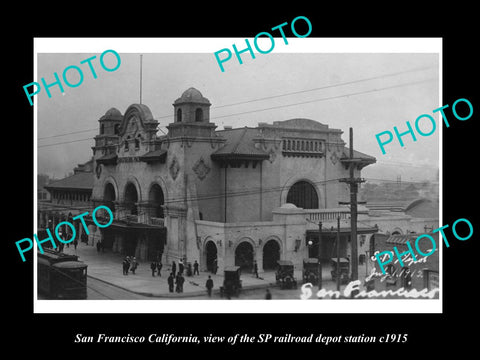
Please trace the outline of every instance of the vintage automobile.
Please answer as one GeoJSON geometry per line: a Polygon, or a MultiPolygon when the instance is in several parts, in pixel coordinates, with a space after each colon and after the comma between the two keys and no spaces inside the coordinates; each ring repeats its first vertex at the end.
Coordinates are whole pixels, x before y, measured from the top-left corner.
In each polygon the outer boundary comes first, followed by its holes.
{"type": "Polygon", "coordinates": [[[220,294],[222,298],[225,295],[229,300],[232,295],[239,297],[240,292],[242,286],[242,282],[240,278],[241,274],[241,266],[229,266],[224,269],[224,279],[223,286],[220,287],[220,294]]]}
{"type": "Polygon", "coordinates": [[[279,285],[281,289],[288,289],[297,288],[297,282],[294,276],[294,264],[290,261],[282,260],[278,260],[277,263],[278,265],[276,273],[276,281],[277,285],[279,285]]]}
{"type": "Polygon", "coordinates": [[[321,287],[322,281],[322,268],[319,259],[315,258],[308,258],[303,260],[303,283],[310,283],[315,286],[318,285],[321,287]]]}
{"type": "Polygon", "coordinates": [[[349,281],[349,277],[350,263],[349,259],[345,258],[333,258],[331,259],[332,263],[332,269],[331,273],[333,282],[337,280],[337,267],[339,272],[340,282],[342,284],[347,284],[349,281]]]}

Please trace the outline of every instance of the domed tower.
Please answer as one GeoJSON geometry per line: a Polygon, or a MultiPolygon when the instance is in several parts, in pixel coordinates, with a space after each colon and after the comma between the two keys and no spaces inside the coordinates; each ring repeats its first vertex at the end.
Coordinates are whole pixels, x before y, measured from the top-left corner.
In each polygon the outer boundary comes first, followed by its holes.
{"type": "Polygon", "coordinates": [[[92,148],[95,158],[98,158],[104,155],[110,154],[115,152],[115,148],[118,138],[119,128],[122,121],[123,117],[121,113],[117,108],[111,108],[98,120],[99,124],[99,134],[95,136],[95,146],[92,148]]]}
{"type": "Polygon", "coordinates": [[[176,99],[173,105],[175,112],[174,116],[175,120],[175,123],[180,122],[186,123],[199,122],[209,122],[209,109],[211,105],[208,99],[203,96],[200,91],[192,87],[183,92],[180,98],[176,99]]]}
{"type": "MultiPolygon", "coordinates": [[[[211,194],[219,188],[219,168],[211,163],[210,154],[226,141],[215,134],[216,125],[210,121],[209,109],[212,103],[196,89],[192,87],[185,91],[173,104],[174,110],[174,121],[167,126],[168,132],[165,142],[166,156],[166,174],[165,178],[166,186],[169,190],[168,196],[176,201],[170,203],[165,206],[165,224],[168,229],[167,234],[166,260],[169,262],[186,257],[188,262],[194,259],[200,259],[199,249],[196,242],[197,237],[195,221],[203,218],[203,214],[216,214],[220,201],[218,197],[211,198],[211,194]]],[[[205,220],[212,220],[207,215],[205,220]]]]}
{"type": "Polygon", "coordinates": [[[99,134],[102,135],[118,135],[119,126],[123,118],[121,112],[117,109],[112,107],[98,120],[100,129],[99,134]]]}

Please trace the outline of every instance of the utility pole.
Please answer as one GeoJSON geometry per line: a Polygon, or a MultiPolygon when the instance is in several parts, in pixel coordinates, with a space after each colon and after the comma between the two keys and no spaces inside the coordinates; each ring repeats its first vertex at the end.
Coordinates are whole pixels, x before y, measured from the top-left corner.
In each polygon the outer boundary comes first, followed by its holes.
{"type": "MultiPolygon", "coordinates": [[[[321,243],[322,227],[322,223],[320,220],[318,224],[319,228],[318,246],[317,258],[318,256],[318,262],[320,265],[321,247],[321,243]]],[[[320,285],[320,282],[319,283],[320,285]]]]}
{"type": "Polygon", "coordinates": [[[336,236],[337,248],[336,250],[337,254],[336,253],[337,257],[336,278],[336,281],[337,291],[340,291],[340,253],[339,249],[340,243],[339,245],[340,239],[340,216],[338,216],[337,219],[337,232],[336,236]]]}
{"type": "Polygon", "coordinates": [[[140,89],[139,88],[140,92],[140,96],[139,103],[142,104],[142,74],[143,76],[142,71],[142,65],[143,61],[142,61],[143,56],[144,55],[140,54],[140,87],[139,85],[140,89]]]}
{"type": "Polygon", "coordinates": [[[356,163],[360,161],[360,159],[355,159],[353,151],[353,128],[350,127],[349,132],[349,178],[340,179],[339,181],[349,184],[350,188],[350,195],[351,227],[351,277],[350,281],[358,280],[358,256],[357,233],[357,209],[358,201],[357,203],[358,184],[363,182],[366,180],[359,178],[355,178],[354,173],[356,163]]]}
{"type": "MultiPolygon", "coordinates": [[[[321,244],[322,226],[322,222],[320,221],[319,220],[318,224],[311,220],[307,218],[306,220],[311,223],[316,224],[318,225],[319,231],[318,241],[317,250],[317,255],[319,268],[321,268],[321,259],[320,261],[321,255],[321,244]]],[[[320,291],[322,285],[321,276],[321,271],[319,271],[319,280],[318,285],[320,291]]],[[[311,239],[309,242],[309,246],[311,246],[312,246],[313,249],[313,242],[312,240],[311,245],[310,244],[311,239]]]]}

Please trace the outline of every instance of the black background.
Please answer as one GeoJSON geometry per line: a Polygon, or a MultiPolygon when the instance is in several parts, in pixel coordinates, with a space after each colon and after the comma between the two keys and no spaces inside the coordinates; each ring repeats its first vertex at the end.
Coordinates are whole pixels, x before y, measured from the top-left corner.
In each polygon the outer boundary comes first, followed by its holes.
{"type": "Polygon", "coordinates": [[[478,212],[473,210],[479,199],[476,173],[478,158],[476,125],[479,120],[480,106],[474,85],[478,80],[478,39],[473,32],[479,20],[474,18],[475,8],[459,2],[424,9],[415,4],[403,2],[378,7],[361,1],[354,6],[342,1],[336,8],[322,4],[294,6],[288,3],[278,3],[260,11],[259,4],[251,7],[245,3],[226,3],[216,6],[205,4],[129,4],[116,2],[104,9],[89,3],[63,7],[36,5],[4,15],[14,21],[2,23],[5,44],[2,63],[7,85],[3,87],[3,171],[2,178],[3,210],[3,257],[6,261],[2,279],[3,327],[8,334],[4,342],[11,349],[21,352],[31,348],[35,352],[64,357],[82,354],[100,357],[99,349],[110,355],[132,350],[140,357],[170,353],[181,358],[201,356],[201,351],[213,355],[242,351],[260,356],[275,353],[287,358],[286,347],[295,351],[291,355],[305,357],[331,355],[344,356],[346,350],[360,356],[385,356],[397,353],[404,357],[435,354],[451,349],[463,353],[474,346],[477,293],[477,260],[479,226],[478,212]],[[33,110],[26,99],[22,86],[33,81],[33,37],[227,37],[253,38],[256,34],[301,15],[308,17],[314,29],[309,37],[443,37],[443,104],[451,104],[459,98],[467,98],[473,104],[474,114],[468,121],[457,121],[448,108],[450,128],[443,127],[443,224],[451,224],[459,218],[468,218],[474,225],[474,236],[465,242],[455,240],[448,229],[450,248],[444,248],[444,314],[193,314],[33,314],[33,268],[31,251],[23,264],[14,242],[33,235],[33,142],[33,110]],[[95,336],[100,332],[115,335],[143,335],[164,333],[227,336],[246,333],[252,336],[264,333],[302,335],[313,333],[328,335],[355,335],[380,336],[388,333],[409,334],[406,344],[330,344],[326,346],[318,344],[283,345],[257,344],[172,345],[150,344],[74,344],[75,333],[95,336]]]}

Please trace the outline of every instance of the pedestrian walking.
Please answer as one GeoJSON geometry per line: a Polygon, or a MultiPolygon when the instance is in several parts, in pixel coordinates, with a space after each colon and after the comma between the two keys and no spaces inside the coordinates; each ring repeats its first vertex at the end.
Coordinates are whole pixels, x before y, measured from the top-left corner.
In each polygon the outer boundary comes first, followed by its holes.
{"type": "Polygon", "coordinates": [[[170,273],[170,274],[167,280],[169,288],[169,292],[172,293],[173,293],[174,289],[174,278],[173,273],[170,273]]]}
{"type": "Polygon", "coordinates": [[[180,259],[179,262],[179,273],[182,274],[183,274],[184,269],[184,265],[182,259],[180,259]]]}
{"type": "Polygon", "coordinates": [[[151,263],[151,264],[150,268],[151,266],[152,277],[156,276],[155,275],[156,270],[157,266],[156,262],[154,259],[151,263]]]}
{"type": "Polygon", "coordinates": [[[258,275],[258,266],[256,260],[254,262],[253,269],[253,273],[256,277],[256,278],[260,277],[258,275]]]}
{"type": "Polygon", "coordinates": [[[74,247],[75,251],[76,251],[78,243],[78,241],[76,237],[73,242],[74,247]]]}
{"type": "Polygon", "coordinates": [[[161,276],[161,270],[163,266],[162,262],[161,261],[157,261],[156,264],[157,268],[158,276],[161,276]]]}
{"type": "Polygon", "coordinates": [[[217,258],[215,258],[213,262],[213,274],[216,274],[218,269],[218,265],[217,258]]]}
{"type": "Polygon", "coordinates": [[[176,265],[175,261],[172,261],[172,262],[171,273],[172,271],[174,278],[176,275],[176,265]]]}
{"type": "Polygon", "coordinates": [[[266,289],[266,293],[265,298],[267,300],[271,300],[272,298],[272,296],[269,290],[270,289],[266,289]]]}
{"type": "Polygon", "coordinates": [[[128,274],[130,268],[130,264],[131,260],[129,256],[127,256],[126,259],[126,271],[125,275],[129,275],[128,274]]]}
{"type": "Polygon", "coordinates": [[[133,257],[131,261],[131,270],[132,274],[135,274],[135,272],[138,266],[138,262],[137,262],[135,257],[133,257]]]}
{"type": "Polygon", "coordinates": [[[128,267],[129,267],[127,258],[125,257],[123,260],[122,264],[123,270],[123,275],[128,275],[128,267]]]}
{"type": "Polygon", "coordinates": [[[211,297],[212,291],[214,285],[210,275],[209,275],[205,285],[207,289],[208,296],[211,297]]]}
{"type": "Polygon", "coordinates": [[[181,272],[180,271],[177,275],[176,280],[176,292],[178,293],[182,293],[183,291],[183,287],[184,279],[181,272]]]}
{"type": "Polygon", "coordinates": [[[199,274],[199,265],[197,261],[198,260],[195,260],[193,266],[194,270],[193,271],[193,275],[197,274],[198,276],[199,274]]]}
{"type": "Polygon", "coordinates": [[[101,245],[100,241],[97,241],[96,246],[98,254],[99,253],[101,249],[101,245]]]}

